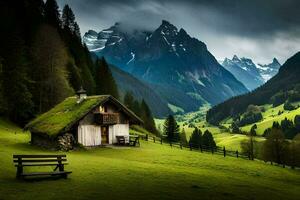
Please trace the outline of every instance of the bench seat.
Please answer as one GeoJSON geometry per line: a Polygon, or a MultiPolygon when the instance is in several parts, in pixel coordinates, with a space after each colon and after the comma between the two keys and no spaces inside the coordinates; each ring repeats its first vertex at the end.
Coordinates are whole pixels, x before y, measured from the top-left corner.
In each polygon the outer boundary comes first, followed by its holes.
{"type": "Polygon", "coordinates": [[[30,176],[50,176],[48,175],[53,176],[58,176],[65,175],[73,173],[69,171],[55,171],[53,172],[36,172],[26,173],[22,173],[19,175],[23,177],[30,176]]]}

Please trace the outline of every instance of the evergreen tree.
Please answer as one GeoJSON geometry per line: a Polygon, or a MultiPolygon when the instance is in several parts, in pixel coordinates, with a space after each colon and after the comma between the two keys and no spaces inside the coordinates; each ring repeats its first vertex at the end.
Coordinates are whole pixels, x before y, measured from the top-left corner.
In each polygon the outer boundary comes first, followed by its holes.
{"type": "Polygon", "coordinates": [[[269,161],[274,162],[281,164],[285,160],[284,157],[285,153],[284,152],[286,148],[286,143],[283,132],[280,130],[282,129],[272,128],[271,132],[267,137],[263,145],[263,158],[265,161],[269,161]]]}
{"type": "Polygon", "coordinates": [[[141,109],[140,104],[138,100],[134,100],[133,103],[132,107],[132,111],[138,116],[141,117],[141,109]]]}
{"type": "Polygon", "coordinates": [[[73,12],[69,6],[69,5],[66,4],[63,9],[62,16],[62,26],[64,29],[68,29],[69,31],[74,32],[75,28],[75,16],[73,12]]]}
{"type": "Polygon", "coordinates": [[[297,132],[300,132],[300,115],[296,115],[294,119],[295,128],[299,131],[297,132]]]}
{"type": "Polygon", "coordinates": [[[46,22],[52,25],[52,26],[59,27],[61,24],[60,17],[59,8],[57,4],[56,0],[47,0],[45,4],[45,10],[44,8],[45,14],[45,18],[46,22]]]}
{"type": "Polygon", "coordinates": [[[231,125],[232,133],[240,134],[241,132],[240,128],[239,127],[236,122],[233,122],[231,125]]]}
{"type": "Polygon", "coordinates": [[[103,56],[102,59],[96,61],[97,68],[95,80],[96,84],[96,94],[109,94],[113,96],[118,99],[119,97],[118,89],[114,79],[107,63],[104,58],[103,56]]]}
{"type": "Polygon", "coordinates": [[[173,115],[169,115],[165,121],[164,124],[164,134],[168,137],[166,138],[170,141],[178,141],[180,139],[179,134],[179,126],[176,121],[173,115]]]}
{"type": "Polygon", "coordinates": [[[25,123],[32,115],[33,104],[32,99],[32,95],[29,88],[31,82],[27,74],[28,65],[28,61],[25,55],[25,49],[24,42],[18,34],[12,34],[11,38],[7,38],[10,42],[5,55],[5,59],[3,60],[2,77],[2,81],[3,97],[5,100],[5,104],[7,107],[7,113],[11,120],[20,124],[25,123]]]}
{"type": "Polygon", "coordinates": [[[69,85],[66,68],[67,63],[68,59],[68,55],[63,43],[56,29],[48,25],[43,25],[38,32],[32,49],[32,53],[34,68],[32,77],[35,82],[34,86],[35,98],[36,105],[38,105],[38,111],[42,112],[46,111],[64,99],[69,96],[74,92],[69,85]]]}
{"type": "Polygon", "coordinates": [[[216,147],[216,144],[212,135],[210,131],[206,130],[203,135],[202,138],[202,142],[203,146],[207,148],[212,149],[216,147]]]}
{"type": "Polygon", "coordinates": [[[258,134],[256,133],[257,125],[255,124],[251,127],[250,134],[251,136],[255,136],[258,134]]]}
{"type": "Polygon", "coordinates": [[[194,147],[199,148],[201,145],[202,147],[202,134],[201,130],[196,127],[195,127],[190,138],[189,143],[191,145],[194,147]]]}
{"type": "Polygon", "coordinates": [[[71,85],[74,90],[78,90],[83,84],[82,85],[82,81],[80,73],[80,69],[77,67],[72,59],[70,59],[67,64],[67,70],[69,73],[69,81],[71,85]]]}
{"type": "Polygon", "coordinates": [[[255,125],[253,125],[250,132],[247,135],[248,139],[241,142],[241,146],[242,152],[247,154],[249,158],[249,159],[254,160],[255,156],[256,158],[257,150],[257,143],[254,136],[256,136],[256,131],[254,130],[258,127],[255,125]]]}
{"type": "Polygon", "coordinates": [[[73,33],[77,38],[81,43],[81,37],[80,28],[78,24],[77,23],[76,21],[74,24],[74,29],[73,33]]]}
{"type": "Polygon", "coordinates": [[[132,110],[133,110],[133,106],[134,98],[132,92],[129,92],[127,91],[124,96],[124,98],[123,102],[125,106],[132,110]]]}
{"type": "Polygon", "coordinates": [[[184,128],[183,128],[180,135],[180,141],[183,146],[187,146],[188,145],[186,133],[184,128]]]}
{"type": "Polygon", "coordinates": [[[144,128],[154,134],[158,134],[158,132],[156,128],[152,113],[150,109],[144,100],[143,99],[140,106],[141,112],[141,119],[143,120],[144,124],[144,128]]]}

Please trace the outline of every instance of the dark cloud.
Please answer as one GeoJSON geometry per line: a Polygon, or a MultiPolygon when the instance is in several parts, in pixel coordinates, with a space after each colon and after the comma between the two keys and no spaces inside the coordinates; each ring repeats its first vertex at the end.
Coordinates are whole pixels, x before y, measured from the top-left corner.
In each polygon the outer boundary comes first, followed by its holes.
{"type": "Polygon", "coordinates": [[[241,56],[251,56],[262,61],[271,60],[272,56],[277,56],[282,61],[288,57],[298,49],[300,37],[300,19],[299,15],[300,5],[300,0],[148,0],[109,0],[58,0],[59,5],[69,4],[74,10],[83,33],[89,29],[101,30],[112,25],[116,22],[123,22],[127,27],[138,28],[153,29],[160,25],[162,19],[166,19],[177,26],[185,29],[192,35],[205,42],[215,55],[219,58],[234,53],[241,55],[241,53],[247,54],[241,56]],[[275,51],[274,45],[282,45],[275,48],[288,48],[288,52],[282,54],[275,51]],[[240,46],[233,47],[231,42],[238,42],[240,46]],[[256,56],[256,52],[261,53],[256,56]]]}

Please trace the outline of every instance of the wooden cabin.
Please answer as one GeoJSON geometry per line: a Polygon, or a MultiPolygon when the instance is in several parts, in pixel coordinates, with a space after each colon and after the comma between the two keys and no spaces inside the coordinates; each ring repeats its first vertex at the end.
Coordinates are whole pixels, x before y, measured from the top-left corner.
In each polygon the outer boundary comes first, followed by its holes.
{"type": "Polygon", "coordinates": [[[129,142],[129,124],[139,124],[143,123],[139,117],[116,99],[109,95],[87,96],[84,90],[82,89],[77,92],[77,97],[69,97],[49,111],[36,118],[24,127],[31,132],[31,143],[34,145],[58,149],[63,149],[67,150],[73,148],[74,145],[80,145],[88,147],[118,143],[116,136],[125,136],[127,142],[129,142]]]}

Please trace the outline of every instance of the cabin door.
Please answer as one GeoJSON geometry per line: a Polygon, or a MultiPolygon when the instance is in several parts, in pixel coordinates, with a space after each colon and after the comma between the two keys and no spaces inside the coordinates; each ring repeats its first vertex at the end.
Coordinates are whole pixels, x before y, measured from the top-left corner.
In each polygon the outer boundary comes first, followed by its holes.
{"type": "Polygon", "coordinates": [[[109,142],[109,130],[108,126],[101,126],[101,144],[108,144],[109,142]]]}

